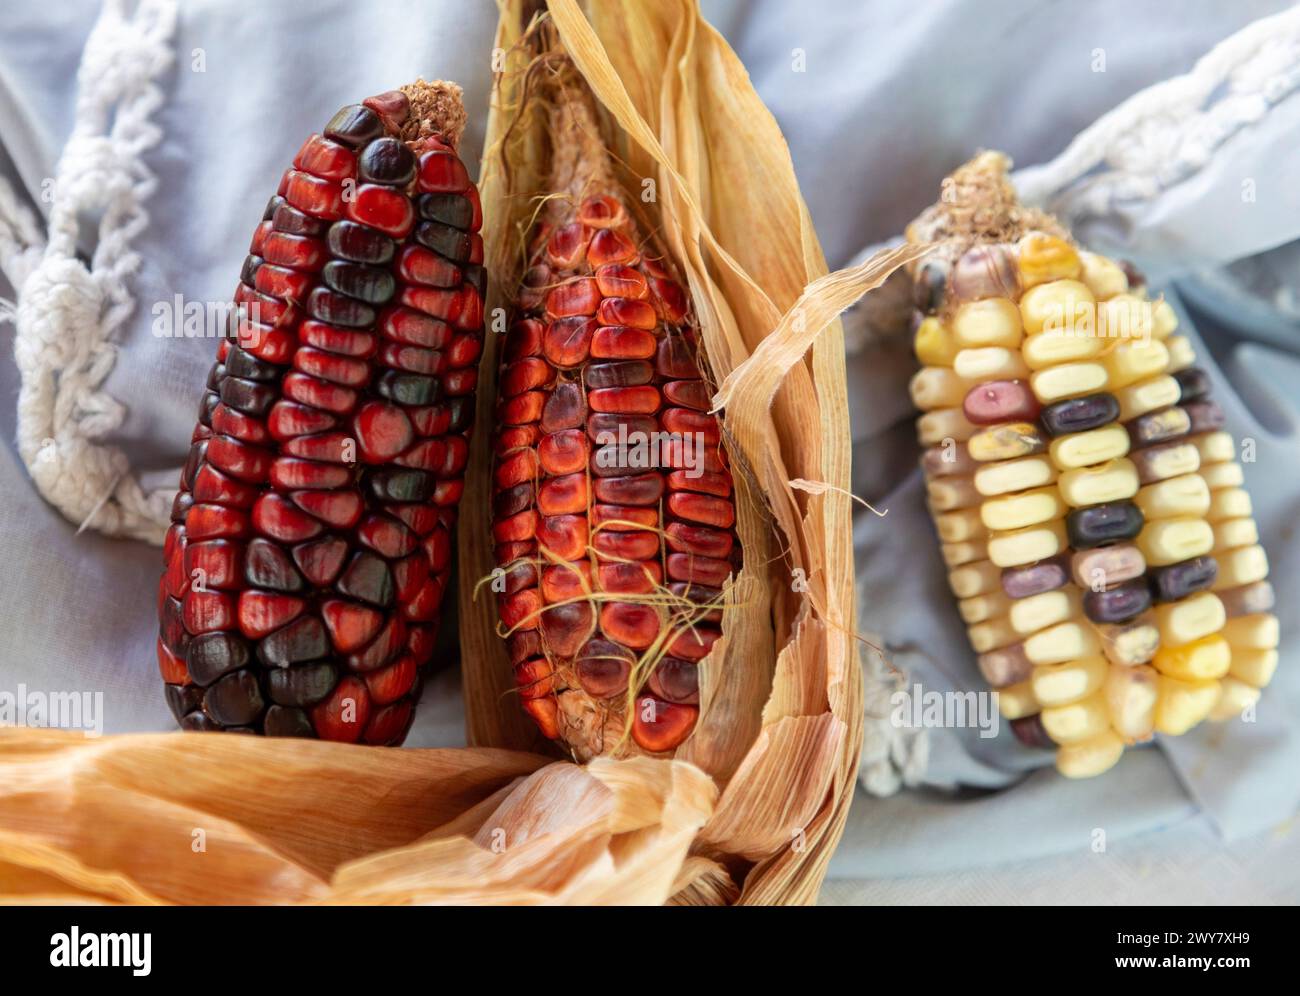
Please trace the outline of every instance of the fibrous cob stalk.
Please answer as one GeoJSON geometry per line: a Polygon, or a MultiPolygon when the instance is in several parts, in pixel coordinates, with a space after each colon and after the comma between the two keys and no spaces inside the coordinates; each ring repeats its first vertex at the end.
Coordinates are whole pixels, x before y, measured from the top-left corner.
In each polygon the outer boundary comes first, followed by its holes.
{"type": "Polygon", "coordinates": [[[953,174],[944,202],[926,212],[908,233],[913,239],[944,239],[943,248],[915,272],[919,309],[915,348],[924,367],[912,383],[913,398],[926,412],[919,422],[929,494],[955,591],[983,672],[1022,742],[1058,746],[1058,767],[1069,776],[1096,775],[1118,761],[1124,744],[1185,731],[1210,714],[1225,718],[1252,703],[1276,659],[1271,592],[1257,586],[1267,569],[1237,472],[1226,467],[1211,478],[1224,493],[1214,498],[1203,474],[1207,448],[1230,461],[1232,441],[1219,434],[1223,414],[1207,399],[1207,385],[1167,303],[1149,301],[1136,271],[1076,249],[1054,219],[1020,208],[1005,176],[1006,158],[988,152],[953,174]],[[1216,581],[1214,521],[1224,521],[1221,543],[1237,545],[1230,574],[1216,581]],[[1233,610],[1243,619],[1230,628],[1247,661],[1231,675],[1233,638],[1221,631],[1233,610]],[[1216,592],[1227,584],[1247,586],[1230,611],[1216,592]]]}
{"type": "Polygon", "coordinates": [[[458,86],[424,81],[343,108],[300,148],[255,232],[237,291],[230,335],[222,340],[207,384],[165,544],[166,571],[160,584],[158,657],[170,706],[184,729],[225,729],[379,744],[400,744],[412,720],[422,670],[433,655],[440,605],[449,576],[452,530],[462,486],[482,336],[484,278],[478,194],[455,150],[465,120],[458,86]]]}
{"type": "Polygon", "coordinates": [[[699,713],[698,668],[719,636],[724,593],[740,563],[730,472],[689,302],[664,252],[634,218],[601,135],[591,95],[571,64],[551,53],[547,67],[550,150],[549,186],[526,242],[526,269],[512,303],[512,321],[502,353],[495,446],[493,528],[497,571],[494,587],[520,700],[541,730],[583,760],[603,753],[670,752],[690,737],[699,713]]]}

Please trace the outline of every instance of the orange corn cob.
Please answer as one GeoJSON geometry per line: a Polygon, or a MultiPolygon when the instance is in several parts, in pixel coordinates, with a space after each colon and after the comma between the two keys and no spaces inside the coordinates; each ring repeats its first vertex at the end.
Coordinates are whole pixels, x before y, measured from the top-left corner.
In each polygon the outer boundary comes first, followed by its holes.
{"type": "Polygon", "coordinates": [[[589,93],[569,68],[553,102],[551,193],[528,239],[527,266],[517,291],[500,369],[495,448],[493,521],[499,612],[523,706],[546,736],[562,741],[581,760],[616,749],[656,753],[674,750],[693,732],[699,709],[697,667],[719,637],[723,589],[740,562],[728,460],[704,368],[702,349],[686,295],[669,261],[633,218],[601,141],[589,93]]]}

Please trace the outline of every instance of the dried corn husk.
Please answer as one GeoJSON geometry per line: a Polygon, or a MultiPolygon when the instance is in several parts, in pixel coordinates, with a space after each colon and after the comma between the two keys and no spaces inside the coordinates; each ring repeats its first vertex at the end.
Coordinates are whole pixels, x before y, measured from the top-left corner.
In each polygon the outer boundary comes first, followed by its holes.
{"type": "MultiPolygon", "coordinates": [[[[618,4],[549,0],[549,30],[588,83],[604,116],[602,140],[616,153],[634,198],[652,181],[655,200],[644,205],[689,287],[720,393],[732,455],[743,463],[738,525],[747,554],[740,609],[728,611],[725,641],[706,672],[701,725],[674,759],[600,759],[584,767],[554,759],[517,706],[490,598],[473,598],[477,581],[490,572],[486,448],[473,448],[460,529],[461,637],[469,749],[396,750],[203,733],[90,738],[50,732],[0,731],[0,900],[74,902],[615,903],[812,903],[847,815],[862,738],[861,644],[855,632],[847,401],[840,311],[923,250],[914,246],[883,253],[855,269],[828,275],[779,130],[728,45],[700,17],[695,0],[627,0],[618,4]]],[[[533,0],[500,0],[498,79],[481,182],[495,308],[518,265],[518,240],[546,172],[545,115],[526,113],[523,33],[533,21],[533,0]]],[[[479,425],[489,417],[496,359],[492,335],[481,366],[479,425]]]]}

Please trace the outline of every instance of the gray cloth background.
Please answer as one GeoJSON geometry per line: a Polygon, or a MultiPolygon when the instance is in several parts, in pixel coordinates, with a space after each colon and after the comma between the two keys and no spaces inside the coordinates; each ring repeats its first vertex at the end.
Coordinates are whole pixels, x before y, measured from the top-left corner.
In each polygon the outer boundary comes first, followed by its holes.
{"type": "MultiPolygon", "coordinates": [[[[941,178],[980,146],[1004,149],[1022,166],[1047,161],[1098,116],[1141,88],[1184,71],[1219,39],[1286,4],[1265,2],[1168,4],[1073,0],[1046,5],[1025,0],[738,2],[705,0],[705,13],[737,50],[783,129],[831,266],[843,265],[865,246],[887,240],[935,196],[941,178]],[[1106,49],[1107,72],[1090,71],[1090,52],[1106,49]],[[793,72],[794,49],[802,50],[807,71],[793,72]]],[[[1254,726],[1199,730],[1179,743],[1131,753],[1106,777],[1082,784],[1063,781],[1008,736],[982,742],[965,731],[938,731],[927,786],[884,800],[859,797],[831,873],[842,880],[827,901],[1296,901],[1295,876],[1269,879],[1260,867],[1294,865],[1299,848],[1274,828],[1294,813],[1300,793],[1300,750],[1291,720],[1300,705],[1297,652],[1288,648],[1254,726]],[[1249,848],[1253,872],[1222,882],[1217,872],[1249,848]],[[1175,859],[1195,844],[1215,876],[1175,859]],[[1203,749],[1214,737],[1228,746],[1218,755],[1203,749]],[[1024,884],[1062,882],[1054,894],[1024,884]],[[1095,850],[1098,829],[1111,845],[1095,850]]],[[[145,262],[132,287],[140,305],[105,389],[131,408],[115,439],[142,470],[171,471],[183,458],[213,342],[152,337],[149,308],[157,300],[226,300],[266,197],[301,139],[345,103],[423,74],[462,82],[471,118],[463,149],[480,149],[490,81],[494,4],[395,0],[365,4],[279,0],[255,5],[192,0],[182,5],[166,102],[156,117],[165,137],[146,159],[161,181],[148,207],[153,222],[135,244],[145,262]],[[194,49],[202,49],[207,72],[191,71],[194,49]]],[[[154,661],[157,549],[77,531],[38,498],[13,447],[17,370],[0,360],[0,660],[0,687],[103,691],[108,732],[171,729],[154,661]]],[[[905,385],[912,363],[904,347],[850,357],[856,493],[891,511],[887,521],[861,516],[855,534],[866,627],[882,634],[895,660],[931,687],[979,687],[922,503],[905,385]]],[[[1229,274],[1170,293],[1199,352],[1208,357],[1234,434],[1259,440],[1259,460],[1245,469],[1279,591],[1284,645],[1295,643],[1293,518],[1300,500],[1296,477],[1297,329],[1258,298],[1251,322],[1234,328],[1235,297],[1250,290],[1246,276],[1229,274]]],[[[92,0],[4,0],[0,38],[0,169],[36,199],[71,126],[79,54],[99,6],[92,0]]],[[[463,743],[454,673],[428,686],[409,745],[463,743]]]]}

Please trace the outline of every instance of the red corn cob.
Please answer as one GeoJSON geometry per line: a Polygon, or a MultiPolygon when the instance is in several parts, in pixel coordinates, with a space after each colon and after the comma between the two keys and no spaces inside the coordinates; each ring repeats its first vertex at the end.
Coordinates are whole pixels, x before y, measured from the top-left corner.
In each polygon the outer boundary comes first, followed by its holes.
{"type": "Polygon", "coordinates": [[[482,334],[484,276],[478,195],[454,149],[465,119],[456,85],[422,81],[342,109],[302,146],[256,229],[235,296],[236,313],[209,377],[165,543],[166,570],[159,588],[159,660],[169,704],[183,729],[224,729],[398,745],[411,724],[421,670],[432,655],[466,457],[482,334]]]}
{"type": "Polygon", "coordinates": [[[702,370],[702,352],[686,296],[663,255],[640,234],[612,172],[587,93],[575,78],[558,92],[552,114],[552,197],[529,239],[528,265],[518,292],[500,367],[493,511],[498,607],[522,704],[546,736],[561,740],[581,760],[609,751],[671,752],[691,734],[698,715],[697,665],[720,635],[722,589],[740,561],[727,457],[702,370]],[[648,454],[636,444],[669,433],[669,447],[648,454]]]}

